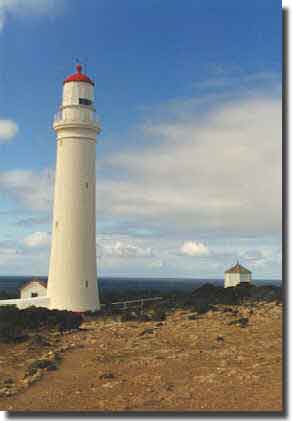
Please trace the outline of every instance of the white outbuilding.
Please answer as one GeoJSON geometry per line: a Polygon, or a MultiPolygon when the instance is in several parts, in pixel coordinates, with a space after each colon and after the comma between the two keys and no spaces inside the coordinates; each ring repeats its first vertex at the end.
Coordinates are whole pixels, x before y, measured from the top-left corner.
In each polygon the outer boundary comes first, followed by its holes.
{"type": "Polygon", "coordinates": [[[224,286],[225,288],[229,287],[233,287],[240,284],[246,285],[250,285],[252,279],[251,272],[246,268],[239,264],[238,260],[236,264],[236,265],[225,271],[224,276],[224,286]]]}
{"type": "Polygon", "coordinates": [[[34,278],[24,283],[20,288],[20,299],[25,299],[32,298],[43,297],[47,296],[47,284],[43,281],[36,278],[34,278]]]}

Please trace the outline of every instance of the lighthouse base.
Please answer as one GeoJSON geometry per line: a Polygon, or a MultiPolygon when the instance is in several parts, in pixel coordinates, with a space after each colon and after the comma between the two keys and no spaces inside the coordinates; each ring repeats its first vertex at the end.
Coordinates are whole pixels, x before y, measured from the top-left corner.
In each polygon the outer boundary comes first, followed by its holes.
{"type": "Polygon", "coordinates": [[[99,303],[89,304],[88,303],[83,305],[79,303],[80,304],[68,303],[58,303],[51,299],[50,304],[50,309],[59,310],[64,310],[82,313],[89,311],[93,311],[93,312],[97,311],[101,309],[101,307],[99,303]]]}

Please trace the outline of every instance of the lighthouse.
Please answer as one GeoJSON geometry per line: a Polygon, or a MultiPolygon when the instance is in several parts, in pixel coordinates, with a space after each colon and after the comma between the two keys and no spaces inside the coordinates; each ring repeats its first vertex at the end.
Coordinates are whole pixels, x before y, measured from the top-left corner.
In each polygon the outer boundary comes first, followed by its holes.
{"type": "Polygon", "coordinates": [[[63,91],[62,102],[53,124],[57,139],[57,157],[55,178],[51,249],[47,295],[49,299],[51,309],[62,309],[81,312],[89,310],[93,311],[100,308],[97,280],[96,251],[96,138],[100,131],[100,126],[95,116],[94,97],[94,82],[82,72],[82,67],[79,63],[76,67],[76,73],[66,78],[63,83],[63,91]]]}

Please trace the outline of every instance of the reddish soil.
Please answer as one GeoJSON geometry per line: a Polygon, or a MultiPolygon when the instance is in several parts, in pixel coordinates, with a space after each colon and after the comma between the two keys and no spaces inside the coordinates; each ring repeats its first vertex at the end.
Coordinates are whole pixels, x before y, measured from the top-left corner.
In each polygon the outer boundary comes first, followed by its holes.
{"type": "Polygon", "coordinates": [[[85,322],[81,331],[64,335],[55,335],[49,339],[55,344],[49,348],[31,347],[26,343],[15,345],[0,345],[0,377],[12,377],[18,391],[14,396],[0,398],[0,409],[12,411],[213,411],[282,411],[282,306],[274,303],[262,303],[253,308],[244,306],[228,308],[239,309],[239,314],[225,311],[211,311],[194,320],[188,320],[188,311],[177,311],[168,316],[165,322],[122,323],[111,320],[85,322]],[[29,360],[65,344],[71,344],[71,348],[65,351],[58,370],[45,372],[39,382],[24,387],[22,381],[29,360]],[[249,317],[247,327],[229,323],[241,317],[249,317]]]}

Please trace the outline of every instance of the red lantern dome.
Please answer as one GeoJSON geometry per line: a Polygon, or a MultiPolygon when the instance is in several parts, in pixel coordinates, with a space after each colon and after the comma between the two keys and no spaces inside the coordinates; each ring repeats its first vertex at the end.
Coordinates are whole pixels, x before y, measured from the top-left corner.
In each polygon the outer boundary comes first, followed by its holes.
{"type": "Polygon", "coordinates": [[[82,74],[82,68],[81,64],[77,64],[76,67],[77,72],[76,73],[69,76],[65,79],[63,83],[72,82],[84,82],[89,83],[94,86],[94,82],[87,76],[88,75],[82,74]]]}

